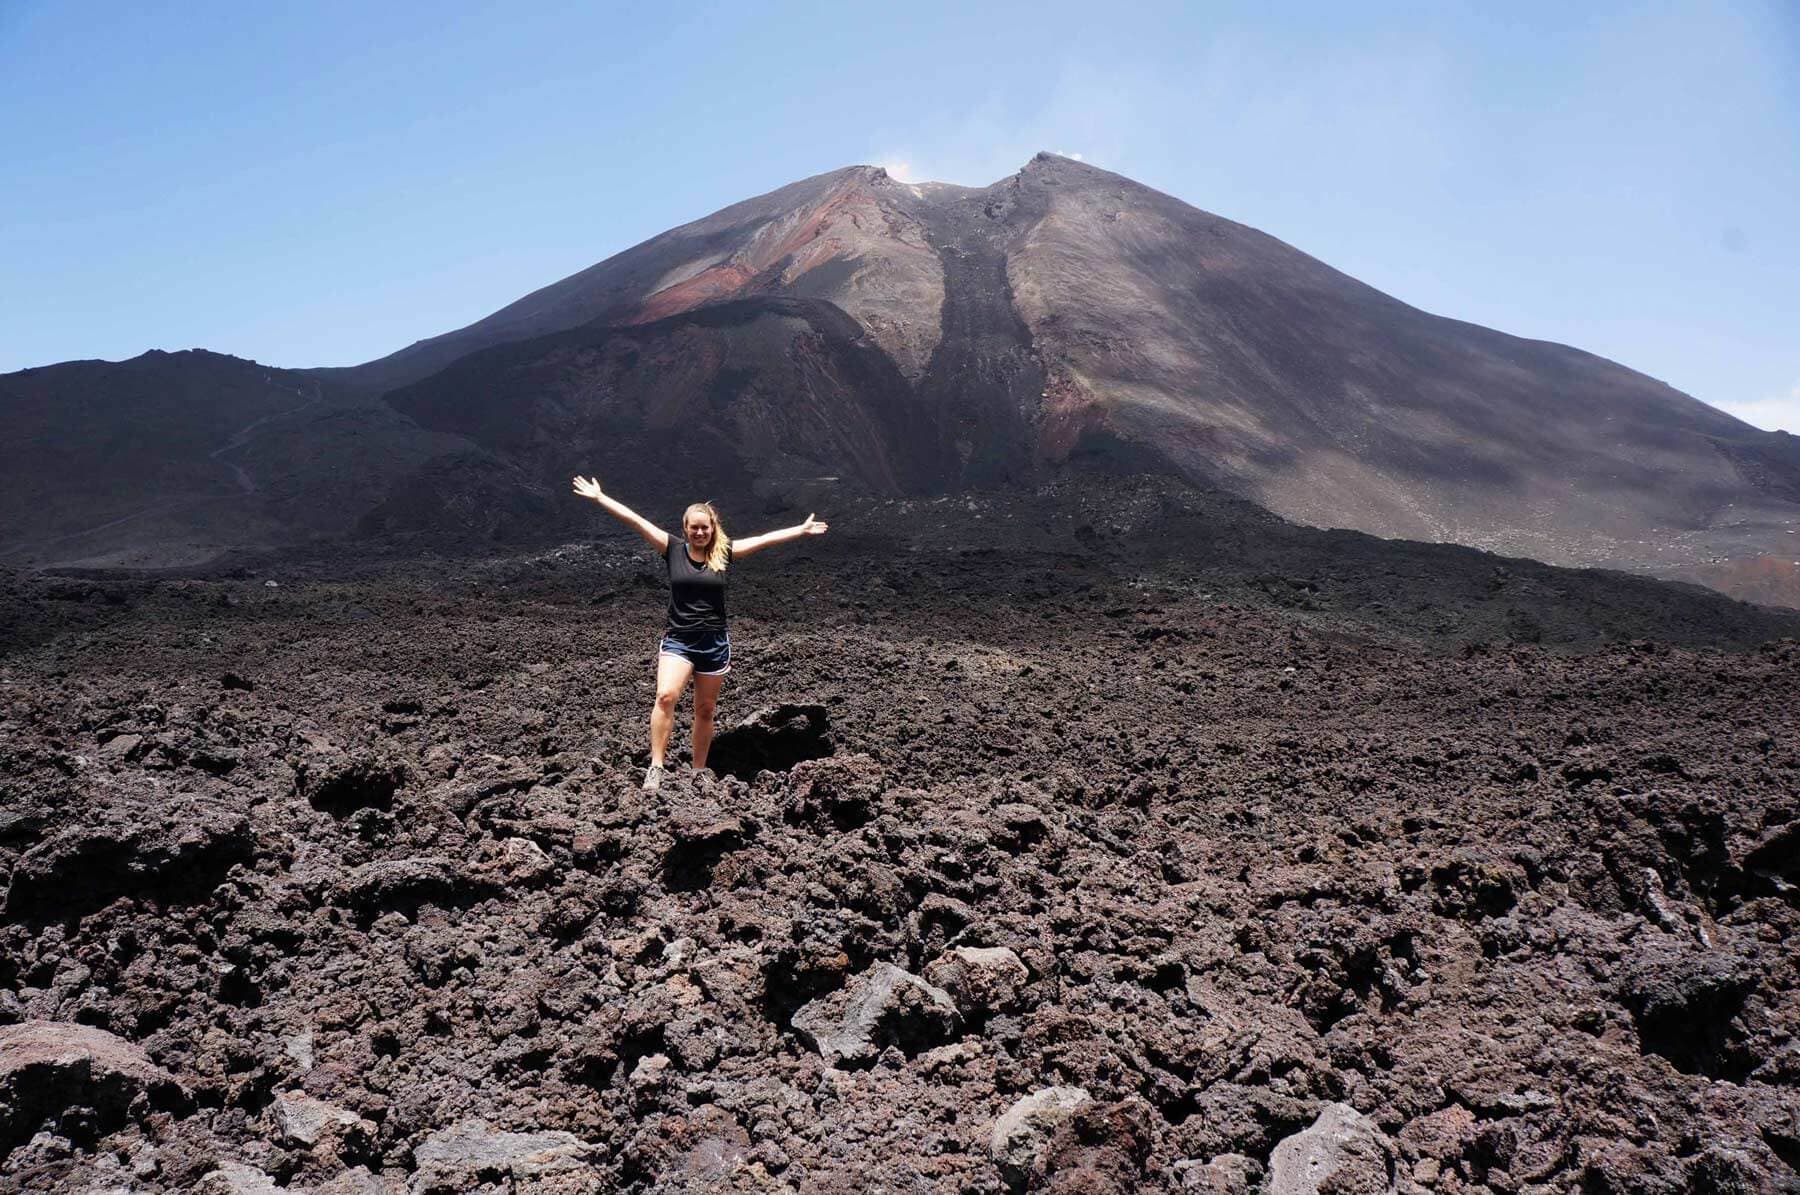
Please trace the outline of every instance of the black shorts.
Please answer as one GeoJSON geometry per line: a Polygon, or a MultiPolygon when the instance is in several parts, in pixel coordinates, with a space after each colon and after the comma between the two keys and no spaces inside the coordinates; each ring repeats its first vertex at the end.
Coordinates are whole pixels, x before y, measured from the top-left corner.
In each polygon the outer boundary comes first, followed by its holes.
{"type": "Polygon", "coordinates": [[[730,669],[730,646],[728,632],[723,628],[700,628],[680,631],[668,630],[660,641],[658,655],[669,655],[688,660],[693,664],[696,675],[707,676],[725,675],[730,669]]]}

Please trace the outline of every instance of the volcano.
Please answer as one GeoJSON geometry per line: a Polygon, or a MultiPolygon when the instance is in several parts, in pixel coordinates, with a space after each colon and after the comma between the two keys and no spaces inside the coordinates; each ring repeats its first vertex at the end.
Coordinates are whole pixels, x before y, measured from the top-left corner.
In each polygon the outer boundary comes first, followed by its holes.
{"type": "MultiPolygon", "coordinates": [[[[317,534],[419,532],[513,539],[567,535],[590,513],[562,499],[571,472],[595,472],[628,497],[671,486],[771,509],[862,496],[918,496],[1042,484],[1072,472],[1161,473],[1248,499],[1296,523],[1470,546],[1562,565],[1611,567],[1701,582],[1754,599],[1800,604],[1800,440],[1758,430],[1640,373],[1574,348],[1512,336],[1414,309],[1271,237],[1090,165],[1041,153],[1016,174],[985,188],[903,183],[876,167],[857,166],[803,180],[663,234],[516,301],[474,324],[355,368],[296,372],[290,390],[326,396],[269,429],[300,445],[284,451],[286,509],[252,491],[204,436],[171,436],[148,445],[212,487],[235,519],[210,538],[250,546],[317,534]],[[356,485],[305,463],[321,441],[366,463],[356,485]],[[297,510],[332,510],[334,525],[301,524],[297,510]]],[[[13,560],[97,559],[158,532],[69,496],[78,510],[56,527],[12,527],[13,560]]],[[[57,406],[36,439],[67,445],[55,468],[20,460],[34,504],[58,504],[70,455],[103,455],[110,440],[80,434],[93,425],[57,406]]],[[[103,393],[139,363],[81,363],[80,387],[103,393]]],[[[61,366],[0,378],[0,393],[37,394],[61,366]]]]}

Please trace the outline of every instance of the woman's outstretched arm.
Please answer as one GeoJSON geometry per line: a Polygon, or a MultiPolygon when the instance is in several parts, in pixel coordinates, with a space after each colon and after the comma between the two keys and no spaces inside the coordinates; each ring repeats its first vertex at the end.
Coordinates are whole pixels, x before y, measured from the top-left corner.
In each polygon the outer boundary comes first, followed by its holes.
{"type": "Polygon", "coordinates": [[[641,516],[622,503],[604,493],[597,479],[577,476],[572,480],[575,494],[596,501],[615,517],[631,526],[650,544],[662,552],[666,552],[669,541],[668,533],[641,516]]]}
{"type": "Polygon", "coordinates": [[[825,534],[829,525],[810,514],[804,522],[795,526],[732,541],[731,548],[734,557],[748,555],[764,548],[805,536],[825,534]]]}

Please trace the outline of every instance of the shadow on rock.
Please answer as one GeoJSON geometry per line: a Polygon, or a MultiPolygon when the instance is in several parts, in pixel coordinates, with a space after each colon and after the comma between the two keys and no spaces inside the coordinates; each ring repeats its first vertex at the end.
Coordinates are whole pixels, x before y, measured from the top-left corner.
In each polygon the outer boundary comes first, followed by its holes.
{"type": "Polygon", "coordinates": [[[754,711],[736,726],[716,736],[706,761],[714,772],[749,781],[762,771],[785,772],[804,761],[832,756],[836,748],[825,707],[814,704],[783,704],[754,711]]]}

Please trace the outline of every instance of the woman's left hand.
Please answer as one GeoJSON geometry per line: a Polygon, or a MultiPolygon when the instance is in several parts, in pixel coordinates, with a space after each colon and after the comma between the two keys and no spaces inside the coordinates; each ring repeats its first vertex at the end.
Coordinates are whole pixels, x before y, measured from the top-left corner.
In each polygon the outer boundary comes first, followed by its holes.
{"type": "Polygon", "coordinates": [[[828,524],[822,521],[818,521],[813,514],[809,513],[808,517],[800,526],[800,530],[803,535],[818,535],[826,533],[828,529],[828,524]]]}

